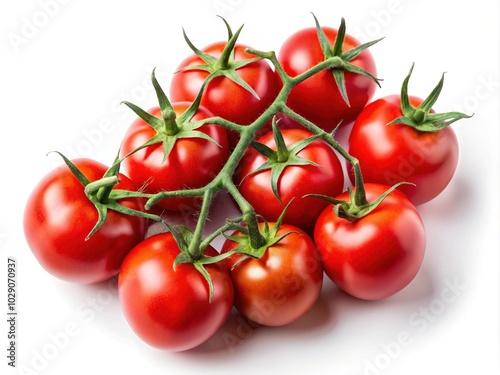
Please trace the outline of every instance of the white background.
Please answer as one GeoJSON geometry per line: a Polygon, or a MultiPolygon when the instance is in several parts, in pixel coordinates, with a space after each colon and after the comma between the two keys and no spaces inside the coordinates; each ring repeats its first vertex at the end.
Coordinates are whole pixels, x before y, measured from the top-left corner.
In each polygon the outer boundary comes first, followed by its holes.
{"type": "Polygon", "coordinates": [[[450,8],[450,2],[381,0],[296,2],[260,0],[132,1],[70,1],[42,1],[2,2],[0,13],[0,86],[2,113],[1,135],[0,264],[0,312],[7,309],[6,285],[7,257],[18,259],[18,315],[17,370],[7,368],[7,323],[0,330],[0,372],[12,374],[77,374],[126,372],[146,374],[353,374],[499,374],[499,247],[498,156],[499,141],[498,82],[499,10],[497,0],[472,0],[450,8]],[[166,88],[177,64],[190,52],[182,38],[182,26],[198,47],[226,38],[226,31],[217,13],[226,17],[234,29],[245,23],[240,42],[262,50],[279,50],[280,43],[295,30],[313,25],[312,11],[323,25],[337,27],[344,16],[348,31],[364,42],[383,36],[387,37],[371,49],[378,64],[378,76],[384,79],[376,97],[397,92],[412,63],[416,63],[409,90],[413,95],[426,96],[446,70],[444,91],[435,106],[436,111],[462,110],[475,116],[454,124],[460,143],[460,160],[455,179],[441,196],[420,208],[428,233],[428,245],[423,267],[414,282],[400,293],[384,301],[369,303],[349,298],[327,282],[320,300],[307,316],[290,326],[270,329],[244,326],[235,313],[217,336],[201,347],[185,353],[168,353],[152,349],[136,338],[123,318],[113,284],[74,286],[55,279],[38,265],[23,239],[22,222],[24,203],[35,183],[60,161],[53,155],[46,156],[48,151],[59,150],[70,156],[90,156],[108,164],[113,159],[122,136],[135,116],[119,102],[125,99],[147,108],[156,104],[149,78],[152,68],[157,67],[158,78],[166,88]],[[54,337],[59,338],[59,347],[54,346],[54,337]]]}

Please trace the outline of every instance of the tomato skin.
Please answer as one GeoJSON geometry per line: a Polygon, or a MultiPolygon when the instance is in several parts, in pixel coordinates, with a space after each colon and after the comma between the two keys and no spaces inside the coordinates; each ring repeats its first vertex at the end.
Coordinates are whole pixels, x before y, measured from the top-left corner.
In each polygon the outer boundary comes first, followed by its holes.
{"type": "MultiPolygon", "coordinates": [[[[343,100],[331,70],[323,70],[293,88],[287,100],[287,105],[292,109],[326,131],[333,131],[342,120],[342,125],[349,123],[354,120],[359,113],[374,95],[377,85],[373,80],[355,73],[345,71],[345,82],[347,95],[349,99],[350,106],[343,100]]],[[[321,48],[315,28],[305,28],[291,35],[282,45],[278,54],[278,60],[287,74],[294,77],[325,60],[324,54],[321,48]]],[[[349,62],[376,77],[376,65],[370,50],[365,50],[349,62]]],[[[343,48],[344,52],[360,45],[359,41],[346,33],[343,48]]],[[[332,46],[337,36],[337,30],[329,27],[321,27],[332,46]]]]}
{"type": "MultiPolygon", "coordinates": [[[[418,211],[408,198],[399,191],[395,190],[389,194],[379,206],[366,216],[353,222],[340,218],[334,213],[332,205],[328,206],[319,217],[314,230],[314,240],[318,249],[326,275],[339,287],[346,292],[358,298],[368,300],[377,300],[389,297],[407,286],[419,271],[424,255],[426,243],[426,236],[424,226],[418,211]]],[[[390,187],[383,185],[366,183],[367,200],[371,201],[376,199],[390,187]]],[[[349,201],[349,197],[346,192],[337,198],[349,201]]]]}
{"type": "MultiPolygon", "coordinates": [[[[391,95],[377,100],[369,104],[361,113],[356,120],[351,132],[349,140],[349,153],[358,159],[365,182],[372,182],[390,185],[403,181],[410,182],[416,185],[401,185],[398,189],[404,192],[412,201],[416,205],[420,205],[433,199],[443,191],[451,180],[457,168],[459,153],[458,140],[452,128],[448,127],[437,132],[421,132],[409,126],[398,124],[387,126],[388,123],[403,115],[401,109],[400,95],[391,95]]],[[[410,97],[410,103],[415,107],[422,103],[422,99],[415,97],[410,97]]],[[[350,177],[353,182],[352,172],[350,177]]]]}
{"type": "MultiPolygon", "coordinates": [[[[118,283],[119,299],[125,316],[133,331],[145,342],[151,346],[162,350],[175,351],[185,351],[200,345],[210,339],[225,322],[233,306],[234,294],[232,283],[227,270],[222,264],[205,265],[213,281],[214,289],[213,299],[209,303],[209,290],[208,283],[192,264],[180,263],[174,272],[173,265],[176,257],[179,253],[179,248],[171,233],[160,233],[150,237],[136,246],[126,258],[120,271],[118,283]]],[[[218,254],[215,249],[209,246],[204,254],[213,256],[218,254]]]]}
{"type": "MultiPolygon", "coordinates": [[[[235,306],[243,316],[260,324],[268,326],[282,326],[297,320],[310,310],[319,297],[323,282],[323,271],[317,250],[312,240],[305,232],[298,228],[290,225],[282,224],[276,236],[289,232],[295,232],[282,239],[278,244],[268,247],[264,255],[259,259],[249,258],[238,264],[233,268],[234,264],[242,257],[239,253],[225,259],[228,268],[235,288],[235,306]]],[[[221,254],[233,250],[238,244],[228,239],[222,247],[221,254]]],[[[236,231],[233,235],[240,235],[236,231]]]]}
{"type": "MultiPolygon", "coordinates": [[[[122,164],[125,171],[138,187],[142,187],[145,192],[153,194],[163,191],[171,191],[189,188],[196,188],[204,186],[212,180],[223,166],[229,155],[229,149],[227,135],[225,129],[216,125],[209,124],[196,129],[206,134],[216,141],[220,146],[204,139],[198,138],[182,138],[177,140],[174,147],[166,160],[162,161],[164,157],[163,145],[159,143],[143,149],[125,158],[122,164]]],[[[132,123],[124,137],[121,149],[122,157],[134,150],[156,135],[156,130],[139,118],[132,123]]],[[[198,200],[189,198],[169,198],[158,201],[158,206],[170,210],[192,210],[198,207],[198,200]]],[[[206,108],[200,107],[191,121],[195,121],[214,116],[206,108]]],[[[182,114],[191,104],[187,102],[172,103],[173,108],[177,115],[182,114]]],[[[154,107],[148,112],[161,119],[161,111],[159,107],[154,107]]]]}
{"type": "MultiPolygon", "coordinates": [[[[95,206],[87,199],[83,187],[66,165],[62,165],[47,174],[34,188],[26,203],[23,222],[26,241],[39,263],[52,275],[68,282],[86,284],[95,283],[109,279],[117,274],[123,260],[130,250],[145,237],[148,222],[143,218],[125,215],[109,210],[104,224],[88,241],[84,240],[98,221],[98,214],[95,206]]],[[[77,159],[72,161],[91,182],[101,179],[108,167],[91,159],[77,159]]],[[[115,185],[114,189],[136,190],[132,180],[120,173],[119,178],[121,182],[115,185]]],[[[120,199],[120,203],[132,209],[142,210],[144,203],[142,199],[120,199]]]]}
{"type": "MultiPolygon", "coordinates": [[[[235,181],[241,193],[254,208],[257,213],[263,216],[269,221],[276,221],[287,204],[294,199],[287,211],[283,222],[302,228],[312,227],[320,213],[328,203],[320,199],[309,197],[303,198],[307,194],[319,194],[331,196],[336,196],[342,192],[344,185],[344,178],[342,166],[333,149],[325,142],[321,140],[316,140],[300,151],[297,155],[318,164],[320,167],[312,165],[290,166],[286,167],[278,182],[278,191],[283,204],[275,196],[271,186],[271,170],[266,170],[250,175],[248,175],[269,160],[252,148],[248,149],[241,162],[240,167],[235,175],[235,181]]],[[[283,129],[282,132],[286,145],[289,146],[311,136],[311,133],[304,129],[283,129]]],[[[269,132],[257,140],[276,151],[276,146],[273,133],[269,132]]]]}
{"type": "MultiPolygon", "coordinates": [[[[264,60],[259,60],[236,70],[237,74],[255,91],[259,98],[254,97],[251,93],[226,77],[215,77],[206,88],[201,101],[201,105],[207,108],[216,115],[242,125],[248,125],[258,118],[276,98],[279,88],[278,80],[271,66],[264,60]]],[[[177,71],[171,80],[170,97],[172,101],[194,101],[209,73],[202,70],[177,71]]],[[[215,57],[220,57],[227,42],[217,42],[205,47],[203,51],[215,57]]],[[[246,45],[236,44],[234,55],[236,61],[255,58],[255,56],[245,52],[246,45]]],[[[204,64],[203,60],[193,53],[181,62],[178,69],[193,65],[204,64]]],[[[228,132],[230,143],[234,146],[238,138],[236,133],[228,132]]]]}

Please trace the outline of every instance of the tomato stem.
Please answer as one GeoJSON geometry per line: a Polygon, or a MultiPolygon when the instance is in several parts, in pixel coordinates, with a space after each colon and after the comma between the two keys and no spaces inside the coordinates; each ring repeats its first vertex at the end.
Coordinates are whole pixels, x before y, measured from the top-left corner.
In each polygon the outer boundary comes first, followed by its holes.
{"type": "Polygon", "coordinates": [[[250,58],[248,59],[235,61],[234,57],[235,53],[236,43],[243,26],[240,27],[234,35],[227,21],[222,17],[220,17],[224,22],[228,31],[228,40],[219,58],[215,57],[195,47],[186,34],[184,30],[183,31],[185,41],[191,49],[205,64],[200,64],[190,65],[180,69],[180,71],[197,70],[203,70],[210,73],[205,82],[206,84],[213,78],[217,76],[222,76],[232,81],[252,94],[255,98],[259,99],[259,97],[252,87],[245,82],[236,72],[236,70],[261,59],[259,58],[250,58]]]}
{"type": "Polygon", "coordinates": [[[221,227],[215,231],[208,235],[201,241],[200,246],[200,252],[204,252],[207,247],[219,236],[232,229],[239,228],[239,225],[236,223],[243,221],[243,217],[239,217],[233,220],[227,220],[226,224],[221,227]]]}
{"type": "Polygon", "coordinates": [[[172,105],[164,91],[158,82],[155,75],[156,67],[152,72],[151,78],[158,100],[164,123],[164,130],[163,130],[166,135],[174,135],[178,133],[180,129],[177,123],[176,118],[176,114],[172,106],[172,105]]]}
{"type": "Polygon", "coordinates": [[[107,203],[110,194],[113,188],[116,184],[120,182],[119,178],[116,176],[111,176],[109,177],[105,177],[99,180],[89,184],[85,188],[85,193],[88,195],[96,193],[98,201],[104,204],[107,203]]]}
{"type": "Polygon", "coordinates": [[[274,118],[273,120],[273,124],[272,124],[274,136],[274,138],[276,145],[276,159],[277,163],[285,163],[289,160],[290,154],[289,150],[285,142],[282,134],[278,127],[277,123],[276,122],[274,118]]]}
{"type": "Polygon", "coordinates": [[[423,132],[437,132],[457,121],[464,118],[469,118],[472,116],[459,112],[435,113],[431,112],[433,106],[436,102],[440,94],[444,84],[444,73],[436,86],[424,101],[416,108],[411,105],[408,93],[408,84],[414,68],[413,63],[409,72],[403,82],[400,95],[401,105],[401,111],[403,115],[393,120],[387,125],[400,124],[406,125],[412,127],[417,130],[423,132]]]}
{"type": "Polygon", "coordinates": [[[368,204],[368,201],[366,197],[366,193],[362,175],[360,165],[358,159],[351,156],[349,162],[351,163],[354,173],[355,182],[354,183],[355,188],[354,199],[354,204],[358,207],[364,206],[368,204]]]}
{"type": "Polygon", "coordinates": [[[234,50],[237,39],[243,27],[243,25],[238,29],[234,35],[233,35],[230,27],[226,20],[221,17],[225,23],[225,24],[228,29],[228,38],[229,36],[228,42],[224,48],[220,57],[215,67],[216,70],[226,70],[230,68],[230,62],[234,54],[234,50]]]}
{"type": "Polygon", "coordinates": [[[194,260],[200,259],[203,254],[203,250],[200,245],[201,245],[205,224],[208,218],[208,214],[214,197],[214,193],[215,193],[213,189],[206,189],[204,193],[203,198],[202,206],[199,213],[199,216],[193,236],[188,246],[188,251],[191,256],[194,260]]]}
{"type": "Polygon", "coordinates": [[[231,180],[226,182],[225,187],[226,185],[227,190],[235,200],[243,214],[242,217],[243,220],[247,225],[251,248],[258,249],[265,245],[267,241],[265,237],[260,232],[258,223],[257,216],[254,209],[251,204],[247,201],[239,191],[235,184],[231,180]]]}
{"type": "Polygon", "coordinates": [[[331,133],[324,131],[308,120],[298,114],[285,105],[282,105],[282,112],[292,119],[303,125],[306,129],[316,134],[335,149],[340,155],[350,163],[354,171],[355,183],[354,182],[355,188],[354,203],[358,206],[362,206],[367,204],[366,191],[365,191],[363,179],[359,162],[356,158],[351,155],[338,143],[334,137],[335,131],[331,133]]]}

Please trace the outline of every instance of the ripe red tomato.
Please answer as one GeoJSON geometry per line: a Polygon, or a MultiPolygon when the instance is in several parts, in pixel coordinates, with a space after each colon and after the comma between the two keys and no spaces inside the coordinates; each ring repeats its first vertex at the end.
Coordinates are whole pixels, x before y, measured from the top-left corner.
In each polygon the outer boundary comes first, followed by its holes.
{"type": "MultiPolygon", "coordinates": [[[[297,320],[310,310],[319,297],[323,281],[323,269],[315,246],[311,238],[302,230],[293,226],[282,224],[276,235],[277,237],[289,232],[293,232],[277,243],[268,247],[260,259],[248,258],[236,264],[241,258],[242,254],[235,254],[225,259],[235,288],[235,306],[243,316],[262,325],[273,326],[282,326],[297,320]]],[[[238,246],[237,242],[228,239],[224,244],[221,253],[229,252],[238,246]]],[[[232,235],[241,235],[238,231],[232,235]]]]}
{"type": "MultiPolygon", "coordinates": [[[[347,71],[345,73],[345,84],[349,104],[346,103],[339,90],[338,85],[331,70],[323,70],[294,87],[288,97],[287,104],[290,108],[326,131],[332,131],[341,122],[345,124],[353,121],[361,110],[372,97],[377,86],[375,81],[365,76],[347,71]]],[[[299,31],[291,35],[282,45],[278,54],[278,60],[288,75],[294,77],[302,73],[326,59],[320,44],[316,28],[310,27],[299,31]]],[[[366,49],[349,62],[353,65],[366,71],[374,76],[376,75],[376,66],[371,52],[366,49]]],[[[359,41],[346,33],[342,49],[343,53],[360,45],[359,41]]],[[[334,43],[339,31],[328,27],[322,27],[331,46],[334,43]]]]}
{"type": "MultiPolygon", "coordinates": [[[[278,80],[268,62],[264,60],[258,60],[235,70],[236,74],[254,90],[258,97],[257,99],[252,93],[225,76],[216,77],[207,86],[201,100],[201,105],[207,108],[216,115],[242,125],[248,125],[258,118],[269,106],[277,95],[279,89],[278,80]]],[[[209,73],[203,70],[185,70],[176,72],[172,79],[170,93],[171,101],[194,101],[209,73]]],[[[236,44],[234,51],[234,61],[241,61],[257,57],[244,51],[248,46],[236,44]]],[[[205,47],[203,51],[217,58],[220,57],[227,42],[218,42],[205,47]]],[[[193,65],[206,64],[198,55],[192,54],[179,64],[178,70],[193,65]]],[[[238,138],[237,133],[229,132],[230,144],[235,145],[238,138]]]]}
{"type": "MultiPolygon", "coordinates": [[[[225,129],[216,125],[209,124],[196,129],[212,138],[218,145],[208,140],[201,138],[181,138],[176,140],[175,144],[168,157],[164,160],[163,144],[159,143],[149,146],[126,157],[122,163],[125,172],[135,183],[138,187],[142,187],[144,192],[153,194],[164,191],[172,191],[189,188],[197,188],[205,186],[214,178],[223,166],[229,155],[229,147],[225,129]]],[[[122,157],[141,146],[156,135],[156,130],[141,118],[137,118],[131,125],[125,135],[121,149],[122,157]]],[[[198,207],[197,200],[190,198],[166,198],[158,202],[159,206],[169,210],[191,210],[198,207]]],[[[206,108],[200,107],[191,121],[195,121],[214,116],[206,108]]],[[[177,115],[181,115],[191,104],[186,102],[171,103],[177,115]]],[[[154,107],[148,112],[156,117],[161,118],[161,111],[159,107],[154,107]]]]}
{"type": "MultiPolygon", "coordinates": [[[[418,211],[408,198],[398,190],[393,190],[382,202],[379,206],[362,218],[352,221],[337,216],[332,205],[328,206],[319,217],[314,230],[314,240],[318,249],[326,275],[344,291],[358,298],[369,300],[379,300],[390,296],[401,290],[411,282],[420,269],[424,255],[426,243],[425,229],[418,211]]],[[[368,201],[373,201],[390,188],[386,185],[366,183],[365,188],[368,201]]],[[[348,193],[343,193],[338,199],[350,201],[348,193]]]]}
{"type": "MultiPolygon", "coordinates": [[[[400,124],[386,125],[403,115],[401,108],[401,100],[399,95],[391,95],[379,99],[367,105],[357,118],[350,134],[348,152],[359,161],[364,181],[392,185],[398,182],[405,181],[416,185],[403,184],[397,188],[402,191],[410,198],[416,206],[430,201],[442,192],[452,179],[458,163],[458,143],[457,138],[452,128],[448,127],[436,132],[421,132],[410,126],[400,124]]],[[[415,108],[422,103],[422,99],[415,97],[410,97],[410,102],[415,108]]]]}
{"type": "MultiPolygon", "coordinates": [[[[174,271],[173,264],[180,251],[175,239],[171,233],[160,233],[150,237],[136,246],[126,258],[120,271],[118,283],[119,298],[125,316],[133,331],[145,342],[155,348],[172,351],[181,351],[188,350],[200,345],[210,339],[225,322],[233,306],[234,293],[232,283],[227,270],[223,264],[219,263],[204,266],[213,280],[213,294],[211,303],[209,299],[209,287],[207,281],[192,264],[184,263],[178,264],[174,271]]],[[[212,247],[208,247],[205,254],[211,256],[219,254],[212,247]]]]}
{"type": "MultiPolygon", "coordinates": [[[[135,245],[144,239],[147,228],[146,218],[126,215],[108,209],[105,223],[88,240],[84,240],[99,220],[96,207],[87,197],[81,184],[66,165],[62,165],[49,173],[36,185],[28,199],[24,213],[24,231],[26,240],[36,258],[49,273],[63,280],[78,283],[94,283],[106,280],[116,275],[124,258],[135,245]]],[[[101,179],[108,168],[97,161],[87,159],[77,159],[72,162],[91,182],[101,179]]],[[[135,198],[120,199],[120,204],[135,210],[143,210],[144,200],[135,198]]],[[[135,191],[135,186],[129,178],[120,173],[120,182],[113,188],[135,191]]]]}
{"type": "MultiPolygon", "coordinates": [[[[269,160],[253,148],[249,148],[242,159],[235,177],[235,181],[241,193],[254,208],[257,213],[263,216],[269,221],[276,221],[281,214],[285,206],[293,199],[288,209],[283,222],[304,228],[313,226],[318,216],[328,203],[320,199],[304,196],[308,194],[318,194],[330,196],[336,196],[342,192],[344,185],[344,178],[342,166],[332,147],[322,140],[317,139],[298,152],[296,155],[319,165],[292,165],[286,166],[278,181],[277,188],[282,204],[273,192],[271,182],[271,170],[267,169],[251,174],[269,160]]],[[[283,129],[282,134],[285,142],[288,147],[313,135],[305,129],[283,129]]],[[[269,132],[257,140],[276,151],[276,143],[272,132],[269,132]]]]}

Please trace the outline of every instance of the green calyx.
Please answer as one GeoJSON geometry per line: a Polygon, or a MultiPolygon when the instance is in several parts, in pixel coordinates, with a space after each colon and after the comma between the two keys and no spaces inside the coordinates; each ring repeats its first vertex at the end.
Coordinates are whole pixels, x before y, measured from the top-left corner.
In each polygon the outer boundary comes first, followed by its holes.
{"type": "Polygon", "coordinates": [[[132,103],[125,101],[123,103],[133,110],[138,116],[156,130],[156,135],[126,156],[127,157],[136,152],[146,147],[162,143],[164,155],[163,160],[166,160],[174,147],[177,140],[184,138],[201,138],[214,143],[220,147],[217,142],[206,134],[197,130],[203,123],[190,121],[194,116],[198,110],[201,100],[201,96],[206,85],[206,81],[193,103],[179,116],[177,116],[171,103],[156,78],[155,74],[155,70],[152,71],[152,82],[157,96],[162,118],[156,117],[132,103]]]}
{"type": "Polygon", "coordinates": [[[354,222],[366,216],[378,207],[389,194],[402,184],[407,184],[414,185],[413,183],[407,182],[399,182],[391,187],[374,201],[369,202],[367,198],[360,165],[358,159],[349,154],[337,143],[333,137],[335,133],[331,133],[330,144],[342,155],[344,156],[347,161],[351,163],[354,174],[354,191],[349,186],[347,189],[349,200],[340,200],[340,199],[318,194],[309,194],[305,197],[315,197],[326,201],[334,205],[334,212],[338,217],[349,221],[354,222]]]}
{"type": "Polygon", "coordinates": [[[209,301],[212,301],[214,290],[213,282],[211,277],[205,266],[210,264],[214,264],[232,255],[234,253],[227,253],[216,256],[207,256],[202,253],[204,252],[197,252],[200,254],[192,254],[190,250],[190,245],[193,241],[194,234],[191,230],[184,226],[171,226],[165,223],[174,237],[179,248],[180,252],[176,258],[173,265],[174,269],[175,270],[179,264],[187,263],[192,264],[199,273],[204,277],[208,284],[209,288],[209,301]]]}
{"type": "Polygon", "coordinates": [[[241,234],[239,235],[223,235],[228,239],[237,243],[237,247],[229,255],[238,254],[242,254],[242,256],[233,266],[233,268],[243,261],[249,258],[259,259],[264,255],[268,248],[275,245],[291,234],[298,232],[291,231],[278,235],[278,232],[281,226],[287,210],[291,203],[291,201],[284,209],[279,217],[272,227],[270,227],[268,222],[264,219],[263,224],[258,227],[259,232],[265,241],[259,246],[255,248],[252,244],[252,237],[256,236],[245,226],[235,226],[241,234]]]}
{"type": "Polygon", "coordinates": [[[392,121],[386,125],[403,124],[412,127],[421,132],[437,132],[457,121],[464,118],[470,118],[471,116],[459,112],[431,113],[432,106],[435,104],[441,92],[444,82],[444,73],[436,86],[425,100],[417,107],[412,107],[408,94],[408,84],[415,64],[412,64],[411,68],[403,83],[401,91],[401,109],[403,116],[399,117],[392,121]]]}
{"type": "Polygon", "coordinates": [[[219,58],[213,56],[201,50],[194,46],[187,36],[185,31],[183,30],[184,39],[193,52],[205,62],[205,64],[191,65],[183,68],[178,71],[201,70],[209,72],[208,81],[214,78],[220,76],[226,77],[252,94],[255,98],[259,99],[258,95],[251,86],[247,83],[238,75],[236,71],[241,68],[256,61],[261,60],[261,57],[235,61],[235,48],[237,40],[243,27],[243,25],[233,34],[232,30],[227,22],[224,18],[220,17],[224,22],[226,26],[228,34],[228,41],[219,58]]]}
{"type": "Polygon", "coordinates": [[[266,170],[271,170],[271,184],[272,190],[279,202],[283,204],[278,189],[278,183],[281,175],[288,166],[298,166],[311,165],[319,167],[319,165],[298,155],[298,153],[320,137],[318,135],[314,135],[298,142],[288,147],[285,143],[282,133],[278,126],[275,118],[273,118],[272,125],[275,143],[276,143],[276,151],[263,144],[256,141],[252,141],[252,147],[269,160],[254,171],[244,177],[244,179],[249,176],[266,170]]]}
{"type": "Polygon", "coordinates": [[[349,200],[341,200],[321,195],[308,195],[310,196],[322,199],[334,205],[334,211],[337,216],[352,222],[356,221],[366,216],[378,207],[388,195],[392,192],[399,186],[403,184],[411,184],[406,182],[400,182],[391,187],[375,200],[371,202],[367,201],[363,190],[363,198],[356,194],[359,192],[353,192],[352,188],[347,188],[349,196],[349,200]]]}
{"type": "Polygon", "coordinates": [[[107,170],[102,178],[96,181],[91,182],[68,158],[61,153],[56,151],[63,159],[65,163],[76,178],[84,188],[85,193],[87,197],[94,205],[98,213],[98,220],[93,228],[86,237],[85,240],[89,239],[99,230],[106,220],[108,210],[112,210],[125,215],[137,216],[156,221],[163,221],[161,217],[157,215],[147,213],[139,210],[135,210],[120,204],[120,200],[128,198],[143,198],[147,195],[140,192],[117,189],[113,187],[120,182],[119,177],[119,173],[120,163],[116,157],[115,163],[107,170]]]}
{"type": "Polygon", "coordinates": [[[321,27],[315,15],[313,14],[319,41],[324,55],[325,61],[330,60],[332,64],[331,70],[343,99],[347,105],[350,105],[345,84],[345,71],[361,75],[373,80],[380,88],[380,80],[365,70],[358,67],[351,63],[351,61],[368,48],[383,39],[383,38],[368,42],[344,52],[342,51],[346,32],[345,20],[342,17],[340,26],[338,29],[337,37],[332,47],[325,33],[321,27]]]}

